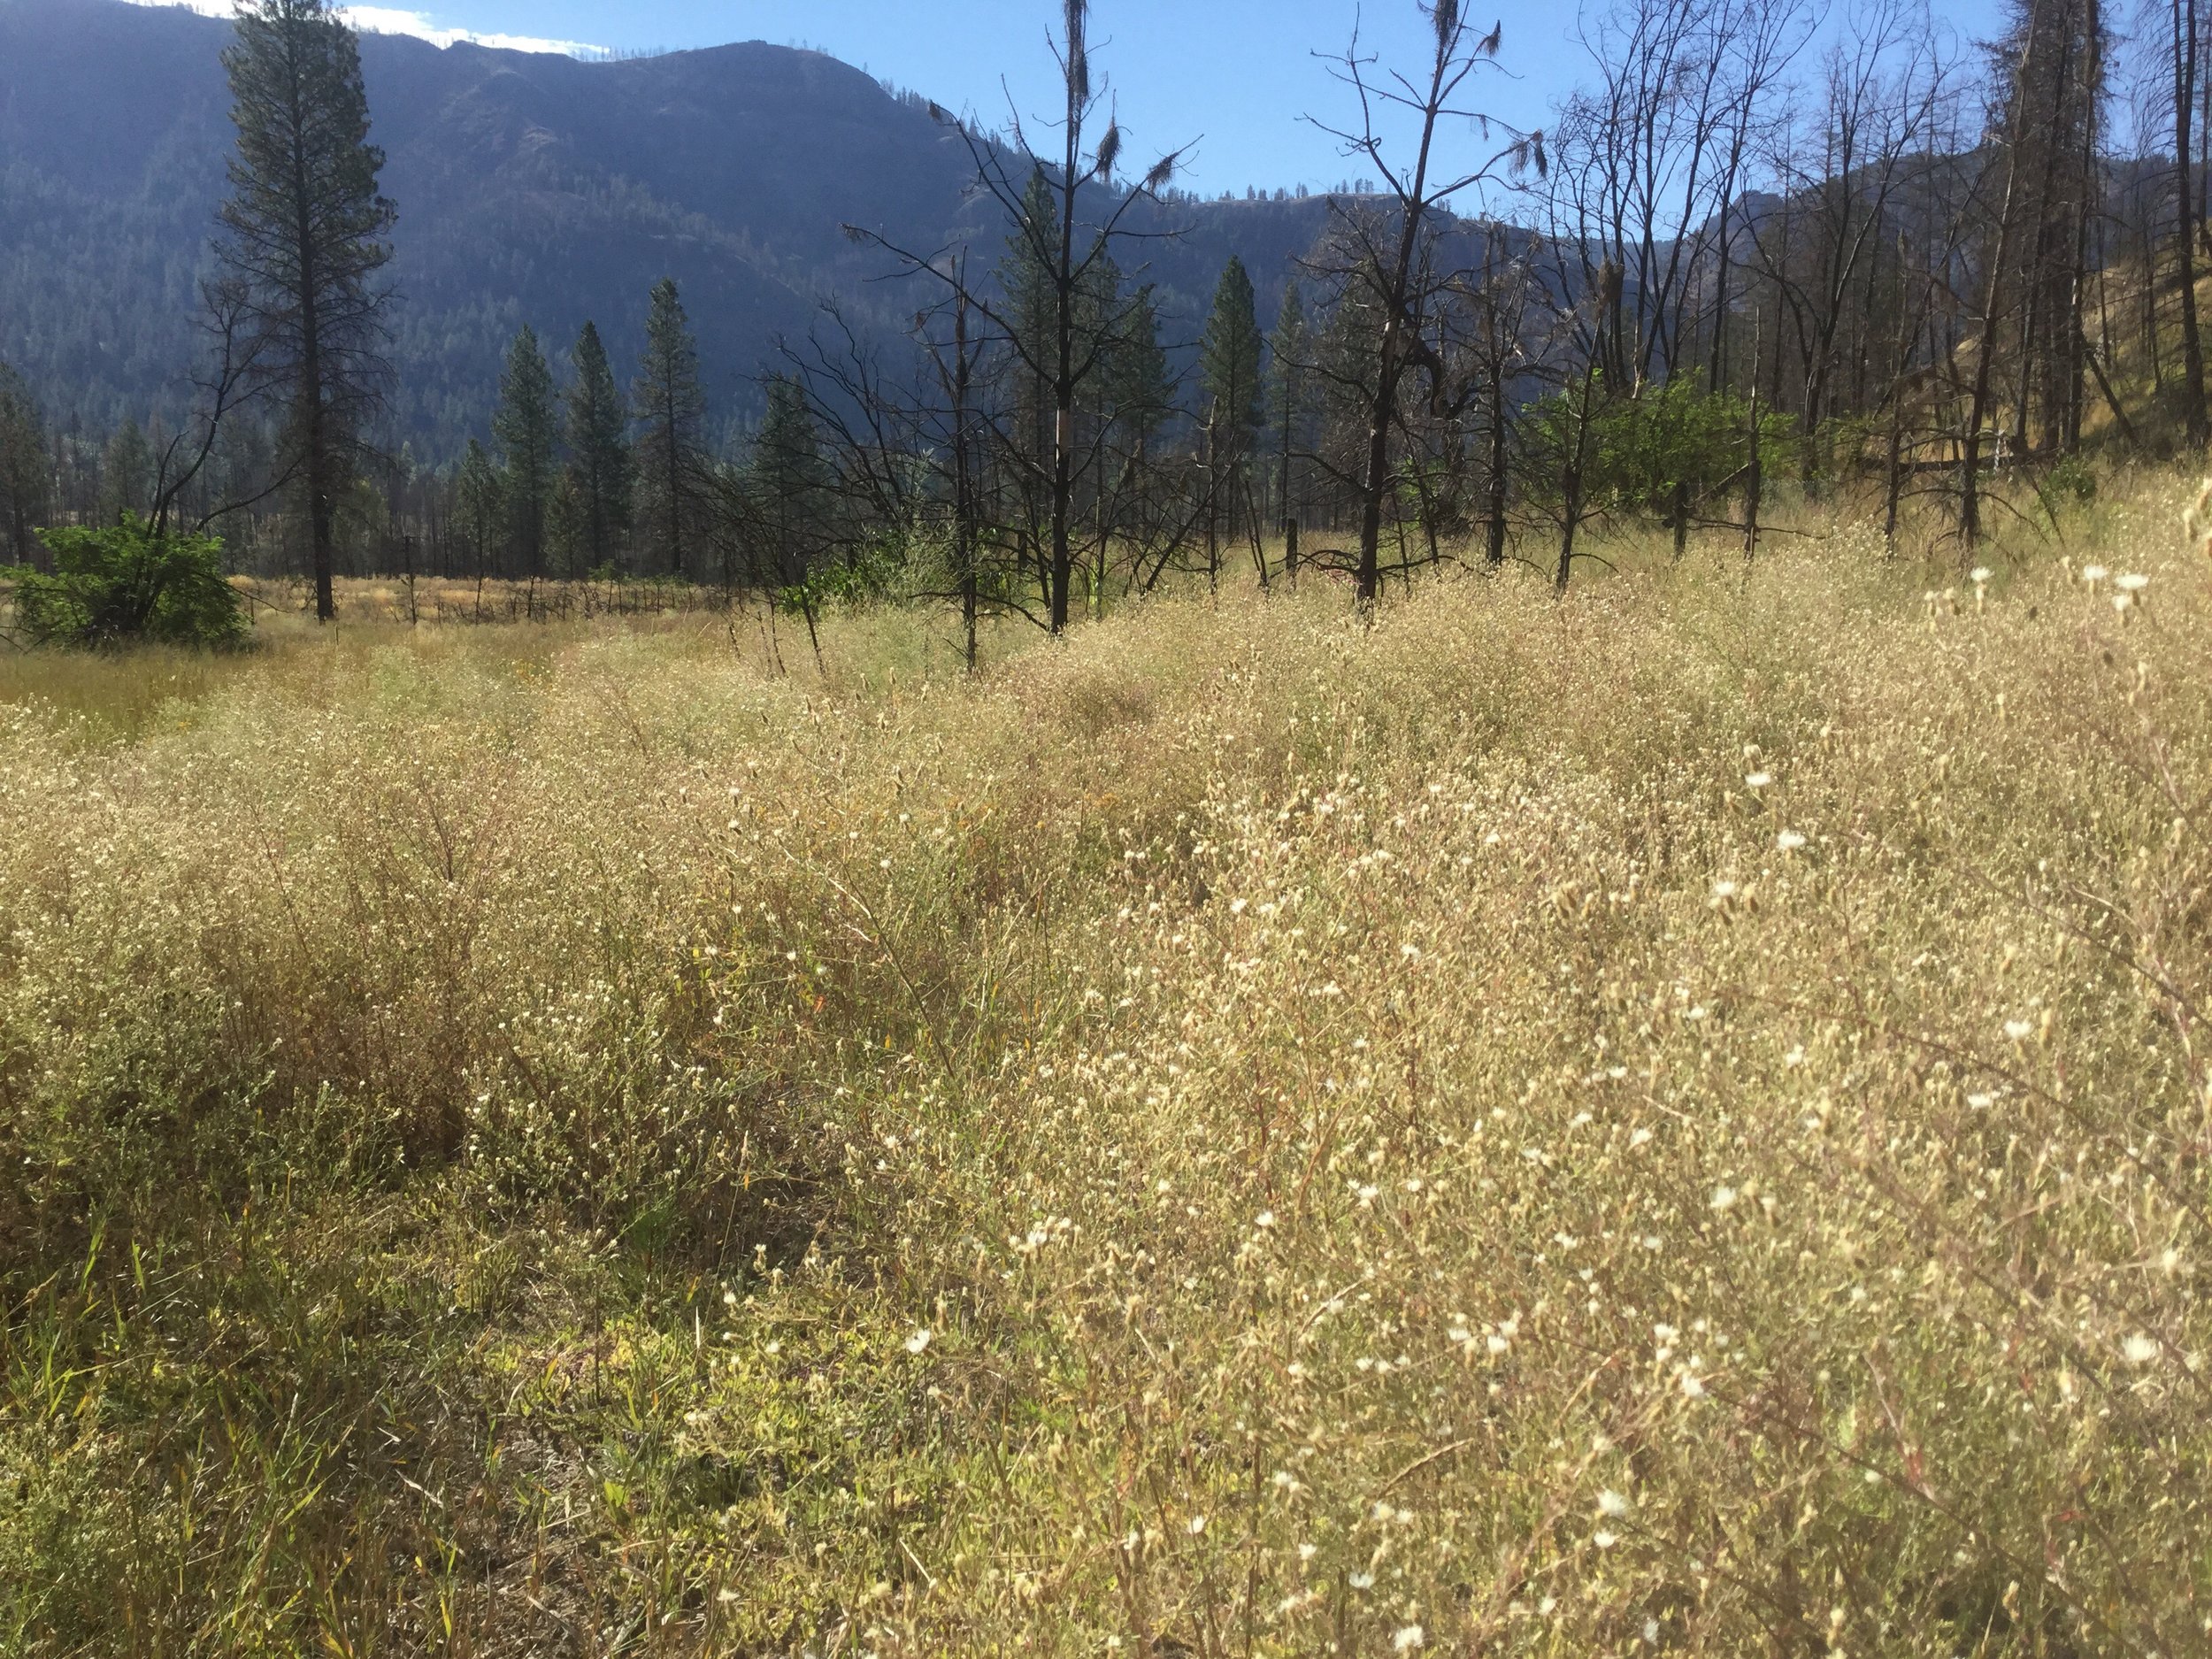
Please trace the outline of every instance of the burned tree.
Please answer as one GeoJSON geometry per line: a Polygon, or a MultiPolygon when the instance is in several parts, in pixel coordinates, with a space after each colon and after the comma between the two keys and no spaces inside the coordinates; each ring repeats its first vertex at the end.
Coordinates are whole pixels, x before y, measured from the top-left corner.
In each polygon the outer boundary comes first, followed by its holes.
{"type": "Polygon", "coordinates": [[[1476,35],[1463,20],[1456,0],[1421,0],[1421,12],[1432,26],[1434,51],[1421,80],[1381,71],[1354,39],[1335,72],[1359,104],[1358,125],[1341,128],[1315,123],[1341,141],[1347,153],[1371,165],[1385,185],[1385,206],[1332,200],[1336,225],[1335,250],[1324,274],[1337,290],[1340,307],[1348,302],[1371,317],[1371,359],[1359,377],[1365,441],[1356,483],[1362,526],[1354,581],[1356,602],[1371,607],[1380,595],[1379,548],[1386,505],[1393,486],[1393,442],[1408,373],[1425,368],[1436,392],[1444,370],[1432,342],[1425,337],[1445,274],[1434,256],[1434,236],[1455,199],[1495,176],[1547,165],[1541,133],[1510,134],[1507,142],[1471,168],[1448,167],[1438,150],[1445,123],[1464,121],[1485,141],[1494,123],[1459,102],[1477,73],[1495,62],[1502,32],[1476,35]],[[1416,133],[1410,162],[1397,162],[1385,128],[1394,117],[1408,119],[1416,133]]]}
{"type": "Polygon", "coordinates": [[[958,131],[969,148],[979,189],[998,204],[1010,228],[1016,265],[1036,284],[1036,315],[1018,318],[1008,298],[979,293],[965,281],[965,262],[945,251],[901,248],[875,231],[848,226],[848,234],[881,248],[904,266],[950,290],[969,319],[979,319],[1003,341],[1051,411],[1048,442],[1041,455],[1015,448],[1013,457],[1042,488],[1045,500],[1041,580],[1047,628],[1057,634],[1068,626],[1076,562],[1078,485],[1085,457],[1079,448],[1078,410],[1135,315],[1135,301],[1121,296],[1100,326],[1086,327],[1085,316],[1119,242],[1136,234],[1129,216],[1141,203],[1155,202],[1173,176],[1179,151],[1164,156],[1134,188],[1116,189],[1112,183],[1122,147],[1120,130],[1110,120],[1094,145],[1088,135],[1105,96],[1090,72],[1088,0],[1066,0],[1062,36],[1054,43],[1064,97],[1054,153],[1042,156],[1032,146],[1019,119],[1013,123],[1011,147],[995,145],[933,104],[933,114],[958,131]],[[1087,219],[1087,204],[1095,198],[1101,211],[1087,219]]]}

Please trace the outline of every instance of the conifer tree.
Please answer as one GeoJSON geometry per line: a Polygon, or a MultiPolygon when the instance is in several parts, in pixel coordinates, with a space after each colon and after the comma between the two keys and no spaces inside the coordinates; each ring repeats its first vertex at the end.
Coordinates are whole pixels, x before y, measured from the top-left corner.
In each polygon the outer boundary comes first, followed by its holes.
{"type": "Polygon", "coordinates": [[[1263,339],[1256,319],[1254,287],[1240,258],[1232,256],[1217,285],[1199,352],[1200,385],[1205,400],[1214,504],[1226,503],[1231,522],[1235,523],[1256,438],[1263,423],[1261,373],[1263,339]]]}
{"type": "Polygon", "coordinates": [[[456,523],[472,555],[480,589],[504,518],[504,508],[498,471],[480,441],[472,438],[456,479],[456,523]]]}
{"type": "MultiPolygon", "coordinates": [[[[1054,195],[1041,165],[1033,168],[1021,201],[1018,219],[1009,234],[997,275],[1005,297],[1003,317],[1016,350],[1012,447],[1022,465],[1023,491],[1029,506],[1025,517],[1031,526],[1041,524],[1049,513],[1043,502],[1050,488],[1056,443],[1056,391],[1048,368],[1055,360],[1059,299],[1047,251],[1053,244],[1054,195]]],[[[1041,588],[1049,603],[1050,576],[1040,550],[1041,588]]]]}
{"type": "Polygon", "coordinates": [[[1308,365],[1310,344],[1301,291],[1294,279],[1287,283],[1270,345],[1271,365],[1269,413],[1278,443],[1277,517],[1288,518],[1292,511],[1294,462],[1306,415],[1308,365]]]}
{"type": "Polygon", "coordinates": [[[793,377],[777,374],[767,380],[767,410],[753,446],[749,478],[773,556],[773,576],[779,586],[790,586],[805,579],[810,550],[819,534],[826,474],[819,438],[803,389],[793,377]]]}
{"type": "Polygon", "coordinates": [[[550,371],[534,329],[525,325],[511,343],[493,423],[494,434],[500,446],[509,537],[524,574],[534,578],[544,572],[544,553],[560,435],[559,403],[550,371]]]}
{"type": "Polygon", "coordinates": [[[37,551],[33,532],[39,518],[48,511],[47,440],[36,403],[21,378],[10,366],[0,363],[0,561],[29,565],[37,551]]]}
{"type": "Polygon", "coordinates": [[[697,349],[674,280],[664,278],[652,291],[646,352],[633,393],[635,415],[643,428],[638,455],[642,518],[650,546],[668,573],[685,576],[702,486],[701,433],[706,405],[699,379],[697,349]]]}
{"type": "Polygon", "coordinates": [[[1106,400],[1110,417],[1120,425],[1133,458],[1141,469],[1147,464],[1151,442],[1175,410],[1176,388],[1162,343],[1153,288],[1148,283],[1139,289],[1122,311],[1118,336],[1110,347],[1106,372],[1106,400]]]}
{"type": "Polygon", "coordinates": [[[628,415],[595,325],[586,322],[573,352],[577,378],[567,398],[567,436],[570,454],[565,480],[578,558],[586,572],[614,565],[631,524],[634,464],[627,435],[628,415]]]}
{"type": "Polygon", "coordinates": [[[818,434],[803,388],[788,375],[776,375],[768,380],[766,413],[755,440],[746,481],[763,541],[772,585],[803,613],[818,666],[820,651],[814,593],[810,582],[816,551],[824,540],[823,515],[827,507],[827,474],[818,434]]]}
{"type": "Polygon", "coordinates": [[[328,0],[241,0],[234,43],[224,53],[239,147],[228,173],[233,195],[219,212],[226,234],[218,251],[229,283],[241,297],[257,373],[284,404],[290,463],[305,493],[319,618],[333,619],[335,519],[338,501],[357,473],[365,426],[387,371],[382,354],[390,296],[375,280],[388,259],[395,209],[378,191],[383,153],[368,142],[370,119],[355,35],[328,0]]]}
{"type": "Polygon", "coordinates": [[[150,510],[154,489],[156,464],[153,446],[135,419],[127,417],[108,442],[102,455],[98,517],[101,524],[117,524],[128,511],[145,515],[150,510]]]}

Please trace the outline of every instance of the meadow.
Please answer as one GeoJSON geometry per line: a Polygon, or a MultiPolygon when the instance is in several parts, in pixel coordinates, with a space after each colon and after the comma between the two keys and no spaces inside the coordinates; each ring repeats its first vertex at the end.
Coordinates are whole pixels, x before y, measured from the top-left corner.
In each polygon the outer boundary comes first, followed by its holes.
{"type": "Polygon", "coordinates": [[[1135,605],[1051,646],[1004,634],[971,680],[938,629],[893,610],[842,614],[779,673],[758,618],[680,613],[413,627],[387,603],[329,634],[280,617],[238,658],[0,657],[0,1646],[10,1654],[1511,1655],[2187,1655],[2212,1650],[2212,563],[2182,527],[2195,485],[2146,472],[2043,538],[2016,527],[1984,571],[1893,559],[1863,530],[1648,561],[1555,596],[1536,576],[1435,578],[1362,626],[1325,584],[1135,605]]]}

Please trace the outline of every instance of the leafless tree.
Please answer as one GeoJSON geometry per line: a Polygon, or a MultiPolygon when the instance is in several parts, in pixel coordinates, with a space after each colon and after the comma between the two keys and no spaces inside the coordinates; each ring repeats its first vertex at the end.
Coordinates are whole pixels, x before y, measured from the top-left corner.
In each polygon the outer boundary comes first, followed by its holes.
{"type": "Polygon", "coordinates": [[[1046,561],[1043,580],[1047,626],[1056,634],[1068,626],[1075,569],[1079,400],[1100,373],[1131,304],[1098,329],[1083,326],[1082,307],[1121,242],[1158,233],[1135,231],[1129,218],[1140,203],[1156,202],[1174,174],[1181,151],[1162,157],[1133,188],[1112,187],[1123,138],[1111,119],[1094,145],[1087,136],[1106,98],[1102,86],[1093,83],[1088,41],[1089,0],[1064,0],[1063,35],[1053,43],[1064,102],[1056,126],[1060,143],[1048,158],[1032,148],[1020,119],[1013,120],[1010,146],[995,143],[933,104],[933,114],[958,132],[969,148],[979,191],[998,204],[1022,252],[1049,292],[1049,317],[1043,333],[1018,327],[1002,301],[966,280],[967,263],[952,250],[903,249],[875,231],[848,227],[848,234],[883,249],[910,272],[939,283],[953,296],[962,316],[993,328],[1049,396],[1054,419],[1046,454],[1030,457],[1047,489],[1046,561]],[[1087,219],[1087,204],[1095,198],[1102,211],[1087,219]]]}
{"type": "Polygon", "coordinates": [[[1357,484],[1362,528],[1353,584],[1358,603],[1371,606],[1379,595],[1381,524],[1393,481],[1392,446],[1407,374],[1417,369],[1425,373],[1432,401],[1444,398],[1448,369],[1433,339],[1438,298],[1450,284],[1451,270],[1437,257],[1437,235],[1456,199],[1491,180],[1547,168],[1543,134],[1508,129],[1461,102],[1477,73],[1495,63],[1502,31],[1477,35],[1463,20],[1456,0],[1418,0],[1432,27],[1433,51],[1425,74],[1417,79],[1382,69],[1355,36],[1334,71],[1357,100],[1358,124],[1342,127],[1316,123],[1375,170],[1385,188],[1384,205],[1333,199],[1334,244],[1320,274],[1335,288],[1339,305],[1354,303],[1371,318],[1372,361],[1363,377],[1364,451],[1357,484]],[[1439,150],[1447,124],[1467,123],[1486,151],[1470,166],[1450,166],[1439,150]],[[1391,129],[1401,123],[1410,132],[1411,157],[1400,160],[1391,129]],[[1503,145],[1490,149],[1493,129],[1504,134],[1503,145]]]}
{"type": "Polygon", "coordinates": [[[1950,69],[1920,0],[1867,0],[1850,12],[1823,64],[1816,144],[1804,155],[1783,146],[1775,156],[1776,185],[1793,205],[1789,234],[1754,239],[1760,272],[1780,296],[1800,371],[1799,414],[1807,474],[1816,470],[1815,438],[1837,409],[1835,378],[1844,369],[1854,334],[1861,357],[1873,348],[1870,334],[1877,268],[1896,234],[1899,196],[1912,180],[1926,135],[1948,92],[1950,69]]]}

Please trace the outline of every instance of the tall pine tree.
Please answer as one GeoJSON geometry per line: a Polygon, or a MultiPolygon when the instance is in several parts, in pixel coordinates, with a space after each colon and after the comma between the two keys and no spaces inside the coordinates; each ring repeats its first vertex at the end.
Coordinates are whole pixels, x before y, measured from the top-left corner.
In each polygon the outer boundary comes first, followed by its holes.
{"type": "Polygon", "coordinates": [[[567,438],[570,453],[565,480],[576,561],[587,572],[616,565],[631,524],[634,464],[627,436],[628,414],[595,325],[586,322],[573,350],[577,379],[567,397],[567,438]]]}
{"type": "Polygon", "coordinates": [[[1054,193],[1041,165],[1033,168],[1021,203],[1020,216],[1008,237],[997,275],[1005,296],[1003,316],[1015,349],[1014,419],[1010,447],[1018,465],[1026,541],[1033,541],[1041,592],[1048,606],[1053,594],[1051,572],[1042,540],[1033,534],[1049,519],[1056,442],[1056,400],[1050,366],[1056,362],[1060,301],[1048,250],[1056,246],[1054,193]]]}
{"type": "Polygon", "coordinates": [[[1307,409],[1310,341],[1302,296],[1295,280],[1288,281],[1270,344],[1271,365],[1269,412],[1277,443],[1276,517],[1286,519],[1293,516],[1294,458],[1302,442],[1307,409]]]}
{"type": "Polygon", "coordinates": [[[149,514],[151,511],[157,466],[153,445],[135,419],[127,417],[105,446],[101,460],[101,483],[97,517],[103,524],[117,524],[126,513],[149,514]]]}
{"type": "Polygon", "coordinates": [[[456,525],[473,557],[475,573],[480,588],[488,571],[491,555],[504,521],[504,507],[498,470],[480,441],[472,437],[456,478],[456,525]]]}
{"type": "Polygon", "coordinates": [[[1159,326],[1152,284],[1139,288],[1121,312],[1116,337],[1110,342],[1105,373],[1107,405],[1111,417],[1123,432],[1131,456],[1141,471],[1148,463],[1150,444],[1175,410],[1176,387],[1159,335],[1159,326]]]}
{"type": "Polygon", "coordinates": [[[26,565],[35,557],[34,526],[48,510],[47,442],[37,405],[24,380],[8,365],[0,363],[0,556],[26,565]]]}
{"type": "Polygon", "coordinates": [[[290,460],[305,494],[319,618],[333,618],[336,503],[357,472],[364,433],[387,371],[382,354],[389,296],[375,280],[391,255],[385,239],[396,215],[377,188],[384,154],[368,142],[370,119],[355,35],[328,0],[240,0],[234,43],[224,53],[239,144],[228,174],[233,195],[219,213],[226,234],[219,250],[228,287],[242,300],[257,369],[284,404],[290,460]]]}
{"type": "Polygon", "coordinates": [[[1263,424],[1261,371],[1263,340],[1256,320],[1255,290],[1241,260],[1233,254],[1217,285],[1209,320],[1201,341],[1199,363],[1202,392],[1205,399],[1213,508],[1225,507],[1233,532],[1248,476],[1255,441],[1263,424]]]}
{"type": "Polygon", "coordinates": [[[534,330],[526,324],[513,339],[507,357],[492,429],[501,449],[508,534],[521,572],[533,579],[544,573],[544,553],[556,474],[560,422],[558,396],[547,361],[534,330]]]}
{"type": "Polygon", "coordinates": [[[642,428],[638,454],[642,518],[649,544],[670,575],[685,576],[695,529],[703,481],[701,434],[706,405],[699,378],[697,349],[674,280],[664,278],[652,290],[646,352],[633,393],[635,416],[642,428]]]}
{"type": "Polygon", "coordinates": [[[767,411],[755,442],[746,480],[772,587],[802,611],[818,667],[821,658],[815,594],[810,580],[825,531],[823,520],[828,504],[827,477],[819,439],[803,388],[790,376],[776,375],[767,381],[767,411]]]}

